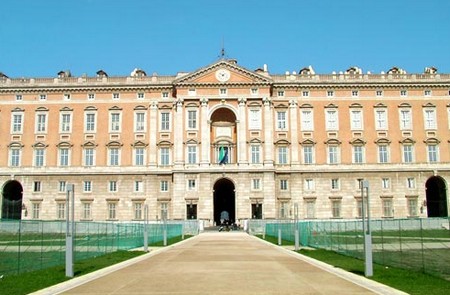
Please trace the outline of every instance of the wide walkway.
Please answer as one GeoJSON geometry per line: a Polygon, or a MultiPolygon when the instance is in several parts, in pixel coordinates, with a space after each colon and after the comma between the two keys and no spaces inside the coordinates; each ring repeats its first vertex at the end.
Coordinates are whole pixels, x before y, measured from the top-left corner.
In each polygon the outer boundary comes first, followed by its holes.
{"type": "Polygon", "coordinates": [[[109,269],[105,269],[38,292],[37,294],[154,294],[259,294],[364,294],[402,294],[402,293],[359,276],[315,262],[296,253],[268,243],[242,232],[208,232],[189,239],[175,245],[152,251],[148,254],[109,269]]]}

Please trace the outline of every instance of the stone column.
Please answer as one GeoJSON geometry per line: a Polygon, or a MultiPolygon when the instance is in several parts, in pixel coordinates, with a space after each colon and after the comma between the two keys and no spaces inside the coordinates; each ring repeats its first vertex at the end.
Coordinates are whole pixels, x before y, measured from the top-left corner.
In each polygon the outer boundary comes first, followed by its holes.
{"type": "Polygon", "coordinates": [[[183,158],[184,150],[183,146],[184,136],[183,132],[184,130],[183,125],[184,127],[183,116],[183,99],[178,99],[175,103],[175,109],[173,126],[172,127],[174,131],[174,167],[176,167],[184,164],[183,158]]]}
{"type": "Polygon", "coordinates": [[[273,158],[274,145],[273,140],[273,115],[271,105],[271,101],[269,97],[263,98],[264,110],[264,115],[263,126],[262,126],[264,133],[264,165],[269,166],[273,166],[274,163],[273,158]]]}
{"type": "Polygon", "coordinates": [[[158,161],[157,157],[158,157],[157,143],[158,123],[157,119],[158,113],[158,109],[157,102],[153,101],[150,106],[149,125],[149,143],[148,158],[148,162],[149,166],[154,167],[157,165],[158,161]]]}
{"type": "Polygon", "coordinates": [[[290,100],[289,104],[290,118],[290,124],[291,146],[291,153],[290,157],[292,166],[299,166],[299,162],[298,129],[298,123],[297,102],[294,100],[290,100]]]}
{"type": "Polygon", "coordinates": [[[211,143],[210,134],[210,126],[208,118],[209,107],[208,106],[208,99],[204,98],[201,101],[200,117],[201,147],[201,153],[200,162],[201,166],[207,166],[211,163],[210,154],[210,141],[211,143]]]}
{"type": "Polygon", "coordinates": [[[241,98],[238,100],[239,104],[238,112],[239,118],[238,133],[238,137],[237,141],[238,145],[238,157],[237,162],[239,165],[248,164],[248,160],[247,157],[248,153],[247,144],[247,140],[246,107],[246,100],[245,98],[241,98]]]}

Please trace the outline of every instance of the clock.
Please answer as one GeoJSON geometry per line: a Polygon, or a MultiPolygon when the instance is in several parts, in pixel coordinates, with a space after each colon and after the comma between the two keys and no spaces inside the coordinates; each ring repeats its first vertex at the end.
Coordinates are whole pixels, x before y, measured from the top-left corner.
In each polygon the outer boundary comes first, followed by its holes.
{"type": "Polygon", "coordinates": [[[220,69],[216,71],[215,75],[218,81],[223,82],[225,82],[229,80],[230,78],[230,72],[228,70],[224,69],[220,69]]]}

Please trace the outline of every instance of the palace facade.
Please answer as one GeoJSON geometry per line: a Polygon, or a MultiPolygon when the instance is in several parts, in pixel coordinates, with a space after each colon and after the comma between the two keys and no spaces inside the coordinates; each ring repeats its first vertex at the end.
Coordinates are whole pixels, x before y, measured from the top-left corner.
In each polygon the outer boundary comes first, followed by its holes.
{"type": "Polygon", "coordinates": [[[151,219],[199,219],[208,224],[219,223],[222,211],[227,211],[232,222],[252,218],[272,219],[297,217],[301,219],[341,219],[360,218],[362,213],[361,180],[368,182],[371,216],[377,218],[405,218],[449,216],[448,184],[450,177],[450,74],[439,74],[435,68],[426,68],[425,73],[409,74],[397,67],[380,74],[364,73],[357,67],[333,74],[316,74],[312,67],[282,74],[269,73],[267,66],[254,70],[247,69],[231,59],[221,59],[216,62],[193,72],[170,76],[148,75],[138,68],[126,77],[114,77],[101,70],[94,76],[74,77],[63,71],[53,78],[11,78],[0,72],[0,158],[1,218],[6,219],[65,219],[66,187],[73,184],[75,194],[75,214],[77,220],[116,221],[143,220],[145,207],[151,219]]]}

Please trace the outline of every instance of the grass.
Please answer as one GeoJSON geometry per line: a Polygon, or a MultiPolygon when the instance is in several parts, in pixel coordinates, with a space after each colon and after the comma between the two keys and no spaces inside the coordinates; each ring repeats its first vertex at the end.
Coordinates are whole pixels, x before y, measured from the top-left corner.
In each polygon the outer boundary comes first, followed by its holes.
{"type": "MultiPolygon", "coordinates": [[[[369,278],[373,280],[411,294],[420,294],[433,295],[448,294],[450,289],[450,281],[434,276],[415,271],[392,267],[388,267],[377,264],[373,264],[374,277],[369,278]]],[[[364,261],[359,259],[347,256],[331,251],[319,249],[315,250],[309,250],[301,249],[299,253],[353,273],[364,276],[364,261]]],[[[278,240],[276,237],[266,236],[265,240],[274,244],[278,244],[278,240]]],[[[292,241],[282,240],[282,245],[294,245],[292,241]]]]}
{"type": "MultiPolygon", "coordinates": [[[[14,295],[26,294],[69,280],[65,275],[65,266],[58,266],[42,270],[7,276],[0,280],[0,294],[7,295],[9,294],[14,295]]],[[[82,260],[74,264],[74,273],[76,277],[80,276],[135,257],[146,253],[143,251],[118,251],[116,252],[107,254],[94,258],[82,260]]]]}

